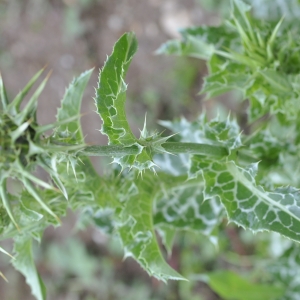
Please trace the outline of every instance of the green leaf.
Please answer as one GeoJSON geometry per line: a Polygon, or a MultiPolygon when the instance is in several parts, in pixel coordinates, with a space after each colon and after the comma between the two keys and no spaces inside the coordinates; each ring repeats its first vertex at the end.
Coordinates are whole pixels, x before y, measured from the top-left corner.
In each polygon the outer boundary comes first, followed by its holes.
{"type": "Polygon", "coordinates": [[[176,40],[171,40],[167,42],[160,46],[159,50],[156,50],[156,54],[164,54],[171,55],[188,56],[206,60],[210,60],[218,49],[229,48],[231,47],[231,43],[237,38],[237,34],[230,28],[225,26],[215,27],[202,26],[200,27],[193,27],[180,30],[182,37],[182,41],[176,40]]]}
{"type": "Polygon", "coordinates": [[[273,88],[277,89],[282,92],[288,92],[288,93],[292,92],[293,87],[292,86],[290,82],[288,81],[287,76],[273,70],[267,69],[268,70],[260,71],[260,73],[266,80],[266,81],[270,83],[273,88]]]}
{"type": "Polygon", "coordinates": [[[29,236],[24,236],[15,239],[14,244],[14,251],[16,259],[12,261],[13,266],[24,275],[29,286],[31,287],[32,293],[38,300],[46,300],[46,289],[44,284],[40,276],[37,271],[34,261],[32,251],[32,240],[29,236]]]}
{"type": "Polygon", "coordinates": [[[72,139],[78,143],[83,143],[83,135],[80,122],[80,111],[82,99],[84,91],[92,73],[93,69],[92,69],[83,73],[78,77],[74,79],[67,89],[61,103],[61,106],[58,110],[56,118],[59,123],[67,119],[73,118],[76,115],[76,119],[65,124],[60,126],[58,130],[61,137],[65,134],[65,138],[69,140],[72,139]]]}
{"type": "MultiPolygon", "coordinates": [[[[95,170],[89,158],[80,156],[80,161],[78,157],[70,155],[65,157],[62,154],[62,157],[57,157],[57,165],[59,177],[61,180],[69,196],[69,204],[74,209],[83,208],[87,206],[95,206],[99,211],[99,206],[102,208],[111,207],[115,208],[117,206],[117,201],[112,197],[110,188],[114,186],[113,180],[108,187],[106,180],[100,177],[95,170]],[[73,172],[75,176],[72,176],[71,172],[73,172]]],[[[83,73],[77,78],[75,78],[68,88],[62,100],[61,106],[58,110],[57,115],[57,122],[59,123],[78,115],[78,117],[67,124],[61,124],[55,133],[55,137],[66,143],[75,143],[83,144],[84,140],[79,117],[83,93],[93,70],[90,70],[83,73]]]]}
{"type": "Polygon", "coordinates": [[[137,41],[134,33],[126,33],[119,39],[115,45],[112,53],[108,58],[99,76],[99,82],[95,99],[97,110],[103,122],[101,132],[109,137],[109,145],[122,145],[126,147],[130,147],[134,145],[138,147],[139,152],[134,155],[130,154],[126,155],[112,155],[114,159],[113,162],[118,163],[123,169],[128,167],[137,169],[141,172],[146,169],[150,169],[154,170],[155,165],[152,158],[154,152],[167,152],[160,146],[170,137],[162,137],[158,133],[149,134],[145,124],[139,140],[134,136],[127,121],[125,107],[127,85],[125,83],[125,76],[130,63],[137,49],[137,41]]]}
{"type": "Polygon", "coordinates": [[[253,40],[251,41],[255,40],[255,39],[252,26],[250,23],[248,15],[247,17],[247,12],[250,11],[251,7],[243,1],[239,0],[231,0],[232,12],[232,18],[236,24],[236,26],[241,36],[243,36],[242,30],[243,31],[245,35],[249,34],[249,37],[245,37],[251,39],[253,40]],[[242,24],[241,25],[239,29],[238,24],[242,24]]]}
{"type": "Polygon", "coordinates": [[[213,161],[200,156],[193,156],[190,173],[190,178],[197,177],[198,174],[202,174],[205,181],[205,198],[209,199],[218,196],[224,205],[228,215],[229,220],[245,228],[250,229],[254,232],[265,231],[274,231],[296,241],[300,241],[300,237],[298,231],[300,224],[300,195],[299,190],[292,187],[285,187],[279,188],[271,192],[265,191],[263,187],[256,184],[255,179],[258,167],[257,163],[251,165],[247,168],[242,168],[238,166],[232,161],[213,161]]]}
{"type": "Polygon", "coordinates": [[[209,76],[205,77],[203,86],[200,93],[202,94],[206,94],[206,98],[208,99],[230,91],[240,91],[242,94],[242,99],[245,99],[246,91],[254,84],[254,80],[250,73],[248,75],[246,70],[243,66],[236,64],[231,64],[227,67],[224,66],[223,70],[216,72],[209,76]]]}
{"type": "MultiPolygon", "coordinates": [[[[114,189],[115,181],[113,178],[108,182],[96,172],[89,158],[85,157],[68,156],[60,158],[58,156],[56,160],[59,177],[68,194],[69,202],[70,207],[75,210],[79,209],[84,210],[88,208],[97,211],[101,208],[112,208],[114,209],[120,205],[115,196],[114,189]]],[[[68,88],[62,100],[61,106],[58,110],[56,118],[58,123],[62,122],[75,116],[79,117],[81,103],[84,90],[93,70],[82,73],[78,78],[75,78],[68,88]]],[[[60,125],[55,134],[55,138],[60,137],[62,141],[70,144],[78,143],[83,144],[83,135],[79,118],[77,118],[67,124],[60,125]]]]}
{"type": "Polygon", "coordinates": [[[174,187],[167,189],[167,187],[162,189],[162,193],[159,193],[156,197],[156,205],[155,209],[154,222],[156,226],[165,225],[180,230],[188,230],[203,234],[211,237],[212,241],[216,239],[212,234],[217,225],[219,224],[223,217],[223,206],[217,198],[211,199],[205,202],[203,190],[204,192],[203,182],[195,181],[188,181],[175,184],[177,180],[173,178],[174,183],[174,187]]]}
{"type": "Polygon", "coordinates": [[[169,41],[164,44],[157,50],[156,49],[156,54],[163,54],[183,56],[188,56],[206,60],[210,58],[214,54],[215,48],[214,44],[209,44],[203,41],[198,38],[191,35],[187,35],[183,43],[178,40],[173,40],[169,41]]]}
{"type": "MultiPolygon", "coordinates": [[[[241,100],[249,99],[251,108],[249,113],[250,121],[254,121],[266,114],[270,113],[276,115],[280,113],[287,120],[295,120],[299,112],[298,100],[299,96],[295,93],[292,75],[299,74],[299,51],[295,50],[300,48],[298,36],[298,24],[295,20],[283,23],[283,19],[267,22],[256,19],[250,14],[250,6],[242,1],[238,0],[231,0],[231,18],[218,27],[209,27],[205,26],[185,29],[181,31],[183,41],[173,40],[163,45],[157,52],[169,54],[188,55],[207,60],[209,68],[209,75],[205,78],[201,93],[206,93],[208,99],[235,89],[242,92],[241,100]]],[[[275,4],[283,8],[280,4],[275,4]]],[[[286,8],[290,8],[290,3],[286,8]]],[[[256,10],[258,5],[256,2],[256,10]]],[[[291,6],[295,6],[295,2],[291,6]]]]}
{"type": "Polygon", "coordinates": [[[96,97],[95,99],[97,110],[103,122],[101,132],[109,137],[109,144],[121,144],[129,146],[133,145],[137,141],[131,130],[127,121],[125,109],[126,93],[127,87],[124,80],[129,66],[134,54],[137,50],[137,41],[135,35],[132,33],[126,33],[119,39],[115,45],[112,53],[106,61],[99,75],[99,82],[98,87],[96,90],[96,97]]]}
{"type": "MultiPolygon", "coordinates": [[[[69,155],[69,156],[64,153],[62,157],[58,156],[55,162],[57,165],[59,176],[69,196],[70,205],[76,210],[80,205],[84,206],[84,200],[87,205],[98,199],[98,204],[103,204],[109,202],[109,198],[107,199],[101,195],[104,191],[104,180],[98,175],[89,159],[86,157],[81,157],[80,160],[75,156],[69,155]],[[71,175],[69,169],[72,169],[74,176],[71,175]]],[[[79,115],[84,91],[93,70],[92,69],[83,73],[78,77],[73,80],[66,91],[61,103],[61,106],[58,110],[56,118],[58,123],[75,116],[79,116],[67,124],[61,124],[57,130],[56,130],[54,138],[66,143],[77,144],[83,144],[84,140],[79,115]]],[[[93,205],[97,205],[95,201],[93,205]]]]}
{"type": "Polygon", "coordinates": [[[223,299],[234,300],[254,300],[259,299],[272,300],[279,299],[284,293],[284,288],[279,286],[255,283],[252,283],[235,273],[231,271],[227,271],[218,271],[208,274],[208,283],[213,290],[220,295],[223,299]]]}
{"type": "MultiPolygon", "coordinates": [[[[20,126],[25,120],[31,118],[36,119],[36,115],[37,103],[39,97],[43,91],[50,75],[50,72],[48,75],[42,82],[38,87],[27,103],[23,109],[14,116],[14,122],[20,126]]],[[[30,88],[38,78],[39,74],[39,71],[31,80],[25,88],[24,89],[22,94],[22,92],[14,99],[18,99],[17,100],[15,105],[12,101],[12,107],[17,108],[20,102],[25,96],[29,90],[30,88]]]]}
{"type": "Polygon", "coordinates": [[[20,109],[20,105],[21,103],[32,87],[38,79],[44,70],[44,68],[43,68],[34,75],[27,84],[17,95],[13,100],[8,106],[8,110],[12,115],[16,115],[19,113],[20,109]]]}
{"type": "Polygon", "coordinates": [[[161,125],[177,133],[176,137],[182,142],[191,142],[210,145],[218,146],[227,148],[229,151],[241,147],[240,129],[235,119],[231,120],[230,116],[224,121],[218,117],[208,121],[206,114],[201,114],[196,121],[190,122],[183,118],[179,120],[169,121],[160,121],[161,125]]]}
{"type": "Polygon", "coordinates": [[[124,80],[129,66],[134,54],[137,50],[137,41],[134,33],[126,33],[119,39],[115,45],[112,53],[108,58],[99,76],[99,82],[95,99],[97,110],[103,122],[101,132],[108,136],[109,144],[114,145],[123,145],[127,147],[135,145],[139,148],[139,153],[135,155],[114,156],[113,162],[117,163],[124,168],[137,168],[140,172],[146,169],[153,168],[154,164],[152,161],[151,149],[142,143],[138,143],[136,138],[133,134],[128,123],[126,116],[125,106],[127,85],[124,80]]]}
{"type": "Polygon", "coordinates": [[[175,155],[168,154],[164,153],[165,154],[161,154],[155,155],[154,159],[154,163],[159,166],[159,167],[162,172],[176,176],[187,174],[188,170],[189,155],[183,153],[175,155]]]}
{"type": "Polygon", "coordinates": [[[129,179],[123,190],[119,190],[124,200],[124,207],[120,213],[119,220],[122,224],[117,228],[125,250],[125,257],[131,256],[135,258],[144,269],[152,276],[164,281],[171,279],[176,280],[186,280],[174,270],[166,263],[161,254],[156,237],[153,225],[152,216],[152,209],[154,196],[156,191],[153,188],[152,176],[147,176],[149,171],[144,174],[146,178],[133,181],[129,179]]]}
{"type": "Polygon", "coordinates": [[[283,130],[280,132],[280,128],[275,128],[272,130],[277,130],[277,136],[272,132],[270,126],[267,128],[260,128],[250,136],[245,137],[243,141],[245,146],[251,151],[251,153],[255,159],[263,164],[267,162],[276,162],[279,158],[280,154],[286,152],[293,151],[292,147],[289,147],[290,139],[288,138],[290,133],[283,130]]]}
{"type": "Polygon", "coordinates": [[[25,177],[23,175],[22,180],[22,181],[26,189],[31,195],[40,205],[40,206],[52,216],[60,223],[61,222],[59,218],[51,209],[45,202],[43,198],[41,197],[40,192],[39,190],[35,188],[33,184],[25,177]]]}

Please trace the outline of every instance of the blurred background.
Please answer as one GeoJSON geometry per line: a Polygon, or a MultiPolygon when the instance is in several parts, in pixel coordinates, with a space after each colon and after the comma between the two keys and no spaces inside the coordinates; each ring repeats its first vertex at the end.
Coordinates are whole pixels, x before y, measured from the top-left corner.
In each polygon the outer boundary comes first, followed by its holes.
{"type": "MultiPolygon", "coordinates": [[[[47,70],[52,70],[52,74],[39,102],[38,116],[39,123],[46,124],[54,121],[57,108],[67,86],[73,77],[90,68],[95,68],[84,97],[82,122],[87,143],[103,145],[106,141],[98,131],[101,124],[93,103],[94,88],[97,84],[97,74],[117,39],[126,31],[135,31],[139,42],[139,50],[134,58],[127,77],[128,89],[127,114],[135,133],[142,127],[146,110],[149,128],[155,129],[157,119],[171,119],[182,116],[192,119],[198,115],[202,106],[201,96],[197,95],[200,89],[203,77],[206,73],[205,63],[196,59],[168,57],[154,55],[155,50],[164,42],[171,38],[179,37],[178,30],[185,27],[204,24],[217,25],[220,21],[220,16],[212,9],[221,1],[179,0],[43,0],[0,0],[0,70],[5,82],[9,96],[13,97],[39,69],[47,65],[47,70]]],[[[151,278],[131,259],[124,260],[120,244],[92,228],[81,230],[85,222],[77,223],[76,214],[70,212],[62,227],[56,229],[50,228],[46,231],[41,245],[35,249],[39,271],[47,287],[49,300],[118,300],[162,299],[171,300],[213,300],[220,299],[205,283],[196,280],[188,282],[169,282],[168,285],[151,278]]],[[[234,263],[239,259],[234,255],[243,254],[251,254],[253,238],[250,234],[237,232],[236,228],[224,225],[224,236],[220,236],[220,249],[228,249],[231,256],[226,257],[219,255],[213,245],[205,237],[185,234],[177,237],[172,255],[167,261],[182,274],[197,274],[234,263]]],[[[8,279],[9,284],[0,279],[0,300],[30,300],[34,299],[22,276],[12,268],[6,256],[0,254],[0,269],[8,279]]],[[[102,173],[102,166],[97,159],[93,161],[98,171],[102,173]]],[[[242,263],[244,268],[251,264],[251,259],[246,258],[242,263]]],[[[9,241],[1,245],[9,248],[9,241]]]]}

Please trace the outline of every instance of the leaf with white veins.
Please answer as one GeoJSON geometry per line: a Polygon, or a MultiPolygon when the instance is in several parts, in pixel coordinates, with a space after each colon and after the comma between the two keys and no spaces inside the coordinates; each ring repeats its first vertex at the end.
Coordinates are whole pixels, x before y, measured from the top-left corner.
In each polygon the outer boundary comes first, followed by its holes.
{"type": "Polygon", "coordinates": [[[124,198],[124,207],[119,217],[120,224],[118,227],[118,231],[125,249],[125,256],[133,256],[145,270],[152,276],[164,281],[171,279],[176,280],[186,280],[168,265],[163,258],[157,241],[153,225],[152,214],[152,208],[154,197],[156,191],[152,188],[156,181],[151,180],[151,176],[146,176],[151,172],[145,172],[145,179],[139,178],[134,182],[130,181],[124,186],[125,188],[123,196],[124,198]]]}
{"type": "Polygon", "coordinates": [[[282,187],[270,192],[265,190],[262,186],[257,185],[255,181],[258,165],[257,163],[251,165],[247,168],[242,168],[238,166],[232,161],[213,161],[201,156],[193,156],[190,172],[190,178],[197,177],[198,174],[202,174],[205,181],[205,196],[208,200],[213,197],[218,196],[225,207],[229,220],[245,228],[250,229],[254,232],[265,231],[274,231],[296,241],[300,241],[300,235],[299,231],[300,223],[300,191],[292,187],[282,187]]]}

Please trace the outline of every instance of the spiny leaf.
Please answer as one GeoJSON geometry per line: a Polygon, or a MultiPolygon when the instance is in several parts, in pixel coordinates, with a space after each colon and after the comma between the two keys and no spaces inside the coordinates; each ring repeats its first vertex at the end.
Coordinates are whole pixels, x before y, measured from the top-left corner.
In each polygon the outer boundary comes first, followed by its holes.
{"type": "MultiPolygon", "coordinates": [[[[57,166],[59,177],[68,194],[69,203],[75,210],[83,203],[79,199],[85,199],[85,203],[88,199],[89,206],[94,200],[94,204],[102,207],[111,200],[109,194],[105,188],[105,180],[98,175],[90,161],[87,157],[81,157],[81,162],[78,162],[78,157],[69,156],[67,155],[64,160],[63,156],[61,162],[57,156],[57,166]],[[69,165],[71,165],[74,176],[68,173],[69,165]]],[[[66,91],[61,103],[61,108],[58,109],[57,116],[57,121],[60,125],[54,135],[60,137],[64,142],[64,138],[70,143],[80,143],[77,147],[82,145],[84,141],[84,137],[82,132],[80,120],[78,117],[70,122],[69,124],[63,123],[65,119],[69,119],[75,116],[79,117],[83,93],[89,79],[93,70],[82,73],[78,78],[75,78],[66,91]]],[[[113,201],[111,201],[112,207],[113,205],[113,201]]]]}
{"type": "Polygon", "coordinates": [[[61,180],[57,170],[57,157],[54,155],[51,160],[51,162],[49,165],[47,160],[43,158],[40,158],[39,164],[49,173],[52,179],[55,183],[58,188],[62,193],[67,200],[68,200],[68,195],[66,189],[61,180]]]}
{"type": "Polygon", "coordinates": [[[9,133],[11,137],[13,143],[15,143],[16,140],[22,135],[23,135],[26,130],[30,124],[31,122],[31,120],[27,121],[22,124],[13,131],[12,131],[9,133]]]}
{"type": "Polygon", "coordinates": [[[270,57],[269,58],[269,59],[273,59],[273,56],[272,49],[274,45],[276,36],[277,36],[279,29],[284,19],[283,17],[282,17],[273,30],[273,31],[267,43],[268,48],[266,49],[271,49],[268,52],[270,57]]]}
{"type": "Polygon", "coordinates": [[[53,186],[44,181],[33,175],[24,168],[22,164],[19,160],[16,160],[14,164],[15,168],[21,176],[39,185],[44,188],[56,191],[58,190],[53,186]]]}
{"type": "MultiPolygon", "coordinates": [[[[159,226],[162,224],[173,228],[173,229],[194,231],[211,237],[213,231],[223,218],[223,206],[217,198],[209,199],[211,200],[205,202],[203,190],[204,192],[203,182],[198,180],[193,182],[189,181],[177,185],[179,186],[168,189],[166,188],[156,196],[156,206],[154,218],[154,223],[159,226]]],[[[173,179],[175,183],[177,181],[173,179]]]]}
{"type": "Polygon", "coordinates": [[[260,71],[260,73],[264,78],[267,82],[271,84],[272,88],[278,89],[280,91],[286,93],[286,92],[291,93],[293,89],[292,85],[291,84],[286,77],[288,76],[281,74],[278,72],[268,69],[270,70],[266,70],[260,71]]]}
{"type": "Polygon", "coordinates": [[[30,90],[31,88],[38,79],[44,70],[44,68],[42,69],[34,75],[28,83],[18,94],[8,106],[7,110],[11,113],[10,114],[14,116],[18,114],[19,112],[20,105],[23,100],[30,90]]]}
{"type": "Polygon", "coordinates": [[[228,215],[229,220],[237,224],[254,232],[265,231],[274,231],[296,241],[300,241],[300,235],[298,229],[300,225],[300,194],[299,190],[292,187],[282,187],[270,192],[265,190],[262,186],[256,185],[255,178],[257,172],[258,164],[253,164],[246,168],[242,168],[238,166],[232,161],[212,161],[200,156],[194,156],[192,159],[190,178],[194,178],[201,173],[205,181],[205,198],[209,199],[213,197],[218,196],[224,205],[228,215]]]}
{"type": "MultiPolygon", "coordinates": [[[[67,118],[59,122],[51,123],[53,124],[41,125],[36,126],[34,125],[32,126],[36,133],[36,137],[39,138],[44,133],[49,130],[52,130],[58,128],[62,125],[66,125],[67,124],[76,121],[74,120],[78,120],[79,117],[75,115],[69,118],[67,118]]],[[[69,134],[65,137],[70,138],[70,136],[69,134]]]]}
{"type": "Polygon", "coordinates": [[[146,132],[145,126],[141,132],[141,136],[139,140],[134,136],[129,126],[126,116],[125,108],[126,94],[127,87],[124,81],[128,67],[137,49],[137,41],[134,33],[126,33],[119,39],[115,45],[112,53],[107,59],[103,68],[100,72],[98,86],[95,99],[97,110],[103,122],[101,132],[109,137],[109,145],[122,145],[127,147],[134,146],[138,148],[139,152],[134,155],[121,155],[113,156],[113,162],[118,163],[123,169],[128,168],[136,168],[140,173],[147,169],[151,169],[155,171],[154,167],[153,156],[153,152],[167,152],[161,146],[169,137],[162,137],[158,134],[144,136],[146,132]]]}
{"type": "Polygon", "coordinates": [[[237,90],[242,92],[242,97],[244,98],[247,90],[253,85],[254,81],[253,77],[248,73],[246,71],[243,67],[239,65],[235,65],[236,67],[235,72],[230,73],[230,68],[226,68],[224,65],[224,69],[214,73],[205,77],[203,85],[200,94],[206,94],[206,98],[209,99],[225,93],[231,91],[237,90]]]}
{"type": "Polygon", "coordinates": [[[81,103],[84,91],[92,73],[93,69],[82,73],[79,77],[75,78],[66,90],[65,94],[62,101],[61,106],[58,110],[56,118],[60,125],[58,131],[60,132],[57,134],[64,132],[69,132],[67,137],[72,137],[77,143],[82,143],[83,139],[83,136],[80,123],[80,111],[81,103]],[[62,124],[64,120],[72,118],[75,118],[68,123],[62,124]]]}
{"type": "Polygon", "coordinates": [[[173,132],[177,132],[177,136],[179,137],[181,142],[192,142],[202,144],[215,145],[222,146],[230,150],[236,149],[242,146],[240,135],[240,129],[235,119],[231,120],[229,115],[225,121],[218,117],[208,121],[206,114],[202,114],[194,122],[190,122],[183,118],[179,120],[169,121],[160,121],[161,125],[173,131],[173,132]]]}
{"type": "MultiPolygon", "coordinates": [[[[76,209],[82,205],[81,199],[85,199],[89,198],[89,206],[91,201],[99,200],[98,205],[100,205],[102,199],[101,194],[104,193],[104,180],[98,175],[90,161],[87,157],[81,157],[78,163],[78,157],[67,155],[64,157],[58,158],[47,163],[57,165],[59,177],[54,176],[55,181],[60,180],[56,183],[64,189],[68,195],[69,203],[73,209],[76,209]],[[69,166],[71,166],[74,177],[69,171],[69,166]]],[[[60,125],[55,133],[55,135],[63,141],[73,144],[79,143],[78,150],[80,150],[84,142],[84,138],[79,117],[83,93],[93,70],[82,73],[78,78],[75,78],[66,91],[61,104],[61,108],[58,109],[57,116],[57,121],[60,125]],[[72,118],[74,115],[79,116],[68,124],[61,124],[66,119],[72,118]]],[[[109,199],[108,195],[106,194],[107,198],[109,199]]]]}
{"type": "Polygon", "coordinates": [[[125,249],[125,256],[133,256],[149,274],[161,280],[165,281],[169,279],[178,280],[183,280],[185,279],[174,270],[164,261],[159,248],[154,230],[152,218],[152,208],[154,196],[153,183],[147,180],[140,179],[136,183],[130,182],[125,186],[126,188],[131,187],[123,193],[127,193],[124,208],[120,214],[120,219],[121,225],[118,229],[121,239],[125,249]]]}
{"type": "Polygon", "coordinates": [[[250,39],[252,43],[256,40],[255,37],[252,26],[247,15],[247,12],[250,11],[251,7],[244,2],[239,0],[231,0],[232,14],[232,19],[236,22],[238,22],[235,24],[241,24],[238,29],[242,37],[247,34],[245,32],[246,30],[249,35],[250,35],[250,39]]]}
{"type": "Polygon", "coordinates": [[[51,72],[49,72],[47,76],[42,82],[29,100],[27,104],[25,106],[23,110],[16,115],[14,117],[14,122],[19,125],[21,125],[25,120],[27,118],[33,117],[35,120],[35,115],[37,106],[37,102],[38,98],[42,92],[50,76],[51,72]]]}
{"type": "Polygon", "coordinates": [[[231,42],[238,36],[230,28],[226,27],[214,27],[202,26],[200,27],[194,27],[183,29],[180,32],[182,36],[182,41],[177,40],[171,40],[167,42],[160,46],[159,50],[156,50],[156,54],[164,54],[171,55],[188,56],[206,60],[210,60],[217,50],[223,49],[224,47],[231,48],[231,42]]]}
{"type": "Polygon", "coordinates": [[[166,54],[171,55],[188,56],[206,60],[210,58],[214,54],[215,50],[215,46],[204,41],[198,38],[188,34],[185,38],[184,42],[177,40],[172,40],[165,43],[157,50],[156,49],[156,54],[166,54]]]}
{"type": "MultiPolygon", "coordinates": [[[[160,53],[184,55],[190,55],[208,60],[210,75],[206,78],[201,92],[206,94],[208,99],[231,90],[238,90],[242,92],[241,100],[250,99],[250,107],[249,118],[251,122],[268,113],[275,115],[282,114],[286,120],[295,120],[299,112],[299,106],[295,105],[299,100],[298,94],[295,90],[294,80],[289,76],[299,73],[299,55],[295,54],[293,49],[299,48],[298,39],[293,37],[298,35],[298,26],[296,22],[291,22],[283,26],[283,19],[276,22],[267,23],[253,18],[250,14],[250,6],[242,1],[238,0],[231,0],[232,12],[230,20],[217,27],[202,27],[185,29],[181,31],[183,41],[170,41],[159,49],[160,53]],[[211,49],[209,55],[205,54],[207,49],[211,49]],[[191,47],[191,45],[199,45],[199,47],[191,47]],[[262,104],[260,99],[265,99],[262,104]]],[[[292,7],[296,6],[293,2],[292,7]]]]}
{"type": "Polygon", "coordinates": [[[23,176],[22,181],[26,189],[32,196],[41,206],[41,207],[51,215],[60,223],[61,223],[60,219],[43,200],[39,194],[38,190],[37,190],[27,178],[23,176]]]}
{"type": "Polygon", "coordinates": [[[137,49],[137,41],[135,35],[132,33],[126,33],[119,39],[115,45],[112,53],[108,58],[102,70],[100,71],[98,88],[96,90],[96,97],[95,99],[97,110],[103,122],[101,132],[109,137],[109,144],[121,144],[129,146],[135,143],[136,139],[131,130],[127,121],[125,109],[126,93],[127,86],[124,81],[130,63],[137,49]]]}

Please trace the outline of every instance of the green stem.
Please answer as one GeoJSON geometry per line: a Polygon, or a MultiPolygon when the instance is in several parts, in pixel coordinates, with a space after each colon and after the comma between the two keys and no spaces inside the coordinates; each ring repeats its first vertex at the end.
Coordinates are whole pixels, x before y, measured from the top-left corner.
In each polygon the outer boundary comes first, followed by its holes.
{"type": "MultiPolygon", "coordinates": [[[[182,153],[191,154],[206,155],[216,157],[223,157],[229,154],[227,148],[213,145],[194,143],[167,142],[167,143],[162,144],[162,147],[168,152],[172,154],[177,154],[182,153]]],[[[115,145],[101,146],[95,145],[93,146],[89,146],[80,151],[78,155],[85,156],[113,156],[134,155],[140,153],[140,149],[135,145],[129,146],[115,145]]]]}
{"type": "Polygon", "coordinates": [[[139,154],[140,152],[139,148],[135,145],[126,147],[127,146],[119,145],[111,145],[105,146],[96,145],[92,146],[89,146],[80,151],[78,154],[82,156],[117,156],[130,155],[139,154]]]}
{"type": "Polygon", "coordinates": [[[214,145],[195,143],[190,143],[172,142],[168,142],[161,145],[168,152],[173,154],[177,154],[182,153],[191,154],[206,155],[216,157],[223,157],[229,155],[228,150],[224,147],[214,145]]]}

